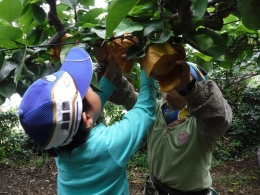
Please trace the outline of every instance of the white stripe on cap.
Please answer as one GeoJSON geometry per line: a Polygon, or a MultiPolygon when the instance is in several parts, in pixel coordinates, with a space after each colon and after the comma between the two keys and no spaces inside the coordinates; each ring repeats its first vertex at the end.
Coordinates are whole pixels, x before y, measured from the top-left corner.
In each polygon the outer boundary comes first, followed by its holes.
{"type": "Polygon", "coordinates": [[[72,59],[66,59],[65,57],[64,61],[78,62],[80,62],[85,61],[90,59],[92,63],[92,61],[90,57],[87,58],[79,60],[77,59],[78,60],[74,59],[70,60],[72,59]]]}
{"type": "Polygon", "coordinates": [[[53,111],[53,134],[46,146],[45,149],[48,149],[55,146],[67,145],[72,141],[72,137],[76,134],[81,118],[82,108],[82,100],[80,94],[74,81],[72,77],[66,72],[64,73],[57,82],[52,89],[51,95],[52,93],[53,111]]]}

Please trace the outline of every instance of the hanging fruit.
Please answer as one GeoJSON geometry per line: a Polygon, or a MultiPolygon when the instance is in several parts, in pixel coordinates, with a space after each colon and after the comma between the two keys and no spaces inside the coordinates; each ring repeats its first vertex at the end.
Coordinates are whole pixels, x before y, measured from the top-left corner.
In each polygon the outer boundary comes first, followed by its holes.
{"type": "MultiPolygon", "coordinates": [[[[142,63],[148,77],[152,77],[158,81],[160,85],[161,91],[168,91],[177,86],[180,82],[179,75],[180,77],[180,69],[176,65],[177,60],[183,59],[183,57],[173,45],[168,42],[163,43],[152,43],[148,45],[145,51],[145,55],[142,59],[142,63]]],[[[108,45],[111,53],[113,57],[119,65],[121,69],[124,73],[131,73],[133,66],[134,60],[127,60],[121,56],[126,53],[128,48],[132,45],[138,43],[138,39],[133,36],[133,39],[119,38],[115,39],[108,45]]]]}
{"type": "Polygon", "coordinates": [[[127,59],[120,57],[123,55],[121,54],[126,54],[127,49],[132,45],[134,44],[138,44],[138,39],[135,37],[129,34],[125,34],[124,37],[130,37],[128,38],[117,38],[110,42],[109,47],[112,55],[115,60],[119,65],[122,71],[126,73],[131,73],[131,69],[132,71],[134,61],[130,59],[131,60],[125,60],[127,59]]]}
{"type": "MultiPolygon", "coordinates": [[[[60,59],[60,55],[62,47],[62,45],[56,45],[52,47],[51,50],[51,56],[54,60],[58,60],[60,59]]],[[[61,41],[60,39],[59,44],[61,44],[65,42],[67,38],[72,37],[72,35],[67,33],[61,38],[61,41]]]]}
{"type": "Polygon", "coordinates": [[[161,91],[167,91],[173,88],[179,84],[180,82],[179,78],[180,72],[179,68],[177,67],[176,66],[176,61],[182,59],[182,58],[181,54],[168,42],[164,42],[166,43],[153,43],[148,46],[146,50],[146,54],[143,58],[143,65],[148,77],[152,77],[157,80],[158,80],[160,85],[161,91]]]}

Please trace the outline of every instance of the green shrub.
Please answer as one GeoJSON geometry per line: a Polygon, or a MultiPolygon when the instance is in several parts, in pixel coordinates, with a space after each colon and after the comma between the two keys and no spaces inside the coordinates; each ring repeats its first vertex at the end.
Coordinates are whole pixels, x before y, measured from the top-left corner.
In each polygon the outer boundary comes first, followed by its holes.
{"type": "Polygon", "coordinates": [[[42,151],[37,144],[30,139],[24,132],[21,127],[19,121],[17,110],[13,109],[10,110],[6,112],[0,112],[0,122],[1,120],[0,127],[0,160],[5,159],[3,158],[14,159],[30,159],[34,153],[35,154],[41,155],[42,151]]]}
{"type": "Polygon", "coordinates": [[[105,105],[104,109],[105,113],[104,117],[105,119],[106,120],[102,121],[108,125],[111,125],[118,121],[120,121],[125,113],[126,112],[122,106],[119,106],[114,104],[110,102],[107,102],[105,105]]]}
{"type": "Polygon", "coordinates": [[[143,152],[140,152],[139,150],[134,153],[134,154],[130,159],[127,164],[127,169],[130,170],[134,170],[138,168],[140,170],[148,170],[147,154],[143,152]]]}
{"type": "Polygon", "coordinates": [[[18,127],[19,125],[17,112],[16,114],[15,110],[11,110],[7,112],[0,112],[0,122],[1,120],[0,127],[0,159],[7,157],[12,156],[19,147],[18,141],[18,137],[21,135],[18,127]]]}
{"type": "Polygon", "coordinates": [[[231,160],[239,159],[244,157],[243,155],[251,150],[251,154],[256,153],[256,148],[260,147],[260,86],[257,86],[254,88],[247,87],[246,83],[241,83],[238,85],[233,86],[226,90],[222,92],[230,104],[232,108],[233,114],[233,121],[231,126],[223,138],[219,139],[215,148],[215,151],[213,155],[215,159],[224,161],[231,160]]]}

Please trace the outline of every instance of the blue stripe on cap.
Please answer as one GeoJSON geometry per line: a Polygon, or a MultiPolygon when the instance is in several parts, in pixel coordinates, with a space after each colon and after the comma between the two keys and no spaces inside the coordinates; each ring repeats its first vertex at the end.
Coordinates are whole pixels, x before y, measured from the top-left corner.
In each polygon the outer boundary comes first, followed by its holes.
{"type": "Polygon", "coordinates": [[[190,73],[193,77],[194,78],[195,78],[197,82],[203,81],[207,79],[203,76],[203,75],[201,71],[200,72],[196,65],[190,62],[188,62],[188,63],[190,67],[190,73]]]}
{"type": "Polygon", "coordinates": [[[89,54],[84,50],[80,48],[77,47],[73,47],[69,52],[65,59],[61,68],[61,70],[63,70],[67,72],[71,75],[75,82],[80,93],[82,99],[83,99],[92,79],[93,70],[92,61],[89,54]]]}
{"type": "Polygon", "coordinates": [[[25,93],[22,99],[21,103],[19,107],[19,116],[20,122],[26,133],[36,142],[42,147],[48,140],[51,134],[53,126],[53,103],[51,97],[51,93],[52,89],[56,83],[62,76],[64,73],[64,71],[59,71],[50,75],[37,80],[31,85],[25,93]],[[52,80],[47,78],[51,76],[52,80]]]}

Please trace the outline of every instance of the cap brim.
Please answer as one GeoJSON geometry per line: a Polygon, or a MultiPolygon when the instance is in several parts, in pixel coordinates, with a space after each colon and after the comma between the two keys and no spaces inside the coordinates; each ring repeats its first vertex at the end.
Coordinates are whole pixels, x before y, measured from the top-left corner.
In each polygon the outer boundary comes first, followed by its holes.
{"type": "Polygon", "coordinates": [[[64,61],[60,70],[63,70],[67,72],[71,75],[75,82],[77,86],[80,93],[82,99],[85,95],[86,91],[87,91],[91,81],[93,72],[93,68],[92,61],[90,56],[86,51],[82,49],[77,47],[73,47],[69,52],[64,60],[64,61]]]}

